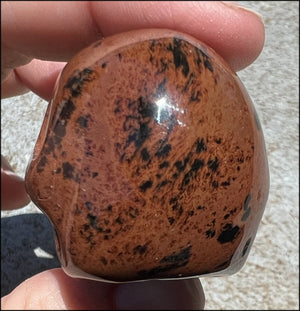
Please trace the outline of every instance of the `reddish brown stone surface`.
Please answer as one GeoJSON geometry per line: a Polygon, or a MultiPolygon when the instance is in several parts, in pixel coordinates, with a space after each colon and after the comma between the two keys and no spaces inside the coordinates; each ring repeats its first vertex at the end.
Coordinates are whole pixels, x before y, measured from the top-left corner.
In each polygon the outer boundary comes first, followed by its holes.
{"type": "Polygon", "coordinates": [[[26,187],[34,203],[47,214],[55,227],[58,252],[62,265],[70,275],[103,279],[111,281],[129,281],[156,278],[174,278],[213,274],[218,275],[234,273],[242,267],[248,255],[267,201],[269,186],[269,175],[263,135],[252,102],[238,77],[216,53],[192,37],[166,30],[146,30],[109,37],[90,46],[73,58],[64,69],[49,107],[26,176],[26,187]]]}

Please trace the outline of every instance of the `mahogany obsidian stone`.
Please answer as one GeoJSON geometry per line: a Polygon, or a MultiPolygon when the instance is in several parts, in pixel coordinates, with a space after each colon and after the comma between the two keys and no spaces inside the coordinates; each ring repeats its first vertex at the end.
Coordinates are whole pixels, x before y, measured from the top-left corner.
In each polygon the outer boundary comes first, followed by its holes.
{"type": "Polygon", "coordinates": [[[34,203],[49,217],[55,229],[58,253],[64,270],[71,276],[119,282],[149,279],[182,278],[195,276],[231,274],[239,270],[246,260],[263,213],[269,191],[269,174],[263,134],[252,102],[235,72],[213,50],[190,36],[172,31],[153,29],[121,34],[105,38],[84,49],[67,64],[59,78],[54,96],[49,105],[26,175],[27,190],[34,203]]]}

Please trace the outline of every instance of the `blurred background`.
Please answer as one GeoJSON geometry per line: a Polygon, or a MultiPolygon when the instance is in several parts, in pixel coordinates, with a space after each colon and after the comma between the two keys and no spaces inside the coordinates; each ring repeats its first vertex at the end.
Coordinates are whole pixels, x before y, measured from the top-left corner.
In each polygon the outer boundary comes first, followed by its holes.
{"type": "MultiPolygon", "coordinates": [[[[299,310],[299,138],[299,1],[236,1],[239,3],[261,14],[266,28],[266,38],[264,50],[256,61],[246,69],[238,73],[256,107],[264,131],[270,171],[270,192],[268,202],[258,232],[246,263],[242,269],[234,275],[225,277],[209,277],[201,278],[206,297],[206,309],[223,310],[240,310],[244,309],[269,310],[299,310]]],[[[41,271],[59,266],[55,251],[52,228],[47,218],[31,203],[18,211],[1,212],[1,296],[6,295],[21,282],[27,278],[41,271]]],[[[47,103],[32,93],[1,101],[1,152],[8,160],[17,173],[23,177],[42,123],[47,103]]]]}

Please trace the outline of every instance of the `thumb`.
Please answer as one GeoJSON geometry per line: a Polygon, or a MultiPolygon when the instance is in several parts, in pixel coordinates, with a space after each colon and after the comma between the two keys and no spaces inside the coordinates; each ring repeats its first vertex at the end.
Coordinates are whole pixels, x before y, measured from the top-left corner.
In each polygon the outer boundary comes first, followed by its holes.
{"type": "Polygon", "coordinates": [[[116,309],[121,310],[153,310],[157,309],[200,310],[204,309],[204,293],[199,279],[152,281],[146,281],[134,283],[127,283],[119,284],[99,282],[83,279],[71,278],[64,273],[62,269],[51,269],[38,274],[22,283],[10,294],[2,298],[1,304],[3,310],[8,309],[31,310],[35,309],[44,310],[70,310],[74,309],[81,310],[87,309],[110,310],[116,309]]]}
{"type": "Polygon", "coordinates": [[[10,210],[11,209],[15,209],[23,207],[29,203],[30,199],[26,192],[25,187],[24,180],[20,176],[16,175],[6,159],[1,155],[1,203],[2,209],[10,210]]]}

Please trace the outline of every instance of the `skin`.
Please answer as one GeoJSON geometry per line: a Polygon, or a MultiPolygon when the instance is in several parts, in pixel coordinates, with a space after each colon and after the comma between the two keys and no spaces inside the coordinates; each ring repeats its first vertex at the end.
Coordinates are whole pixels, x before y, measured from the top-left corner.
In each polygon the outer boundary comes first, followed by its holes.
{"type": "MultiPolygon", "coordinates": [[[[254,13],[237,6],[231,2],[143,2],[104,2],[98,1],[50,2],[27,2],[1,1],[2,50],[1,69],[1,98],[19,95],[31,90],[46,100],[51,98],[55,82],[59,73],[67,61],[84,47],[103,37],[129,30],[145,28],[168,28],[187,33],[206,43],[219,53],[236,72],[250,65],[259,56],[264,44],[264,26],[262,20],[254,13]]],[[[204,293],[198,278],[178,281],[154,281],[126,284],[112,284],[72,278],[68,276],[60,269],[52,269],[36,275],[21,284],[1,301],[2,309],[143,309],[147,308],[182,309],[204,309],[204,293]]],[[[7,161],[1,157],[1,208],[7,210],[21,208],[31,201],[26,193],[23,180],[13,172],[7,161]]]]}

